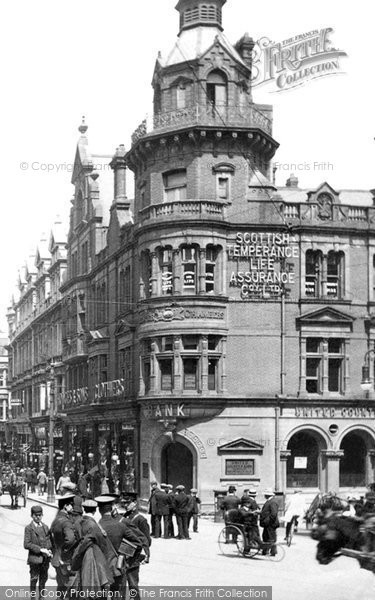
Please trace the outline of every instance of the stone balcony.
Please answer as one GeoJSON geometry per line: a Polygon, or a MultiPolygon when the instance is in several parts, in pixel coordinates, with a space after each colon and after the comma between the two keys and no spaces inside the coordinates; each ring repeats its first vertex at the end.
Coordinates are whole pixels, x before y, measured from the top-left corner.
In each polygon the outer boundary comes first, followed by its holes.
{"type": "Polygon", "coordinates": [[[332,226],[333,223],[336,226],[345,228],[350,227],[354,227],[357,229],[366,229],[374,225],[375,213],[375,207],[369,206],[355,206],[339,204],[334,204],[328,209],[323,212],[321,206],[317,203],[310,202],[308,203],[288,203],[284,202],[279,204],[280,212],[284,218],[292,223],[302,225],[310,223],[332,226]]]}
{"type": "Polygon", "coordinates": [[[168,202],[150,205],[140,210],[138,214],[138,224],[144,225],[148,223],[164,221],[170,221],[178,219],[198,219],[202,221],[207,220],[211,220],[226,221],[227,205],[221,201],[196,199],[187,199],[187,200],[168,202]]]}
{"type": "Polygon", "coordinates": [[[215,107],[208,105],[203,105],[195,104],[189,107],[178,109],[149,116],[145,118],[131,136],[133,146],[141,139],[151,135],[166,133],[183,129],[197,125],[205,127],[210,127],[229,128],[233,127],[258,129],[270,136],[272,135],[272,121],[270,117],[272,114],[269,106],[257,105],[251,105],[240,107],[236,105],[215,107]]]}

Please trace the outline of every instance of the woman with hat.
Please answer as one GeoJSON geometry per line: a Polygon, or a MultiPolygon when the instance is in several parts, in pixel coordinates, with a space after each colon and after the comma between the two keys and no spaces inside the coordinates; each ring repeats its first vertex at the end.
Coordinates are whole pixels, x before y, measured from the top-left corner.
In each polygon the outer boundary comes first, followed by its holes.
{"type": "Polygon", "coordinates": [[[35,592],[39,580],[39,597],[42,597],[42,593],[45,588],[48,578],[49,561],[52,556],[52,544],[50,531],[47,525],[42,522],[43,511],[42,506],[38,505],[31,506],[31,514],[32,520],[30,524],[25,527],[24,534],[24,547],[28,552],[28,558],[27,562],[30,570],[30,591],[35,592]]]}

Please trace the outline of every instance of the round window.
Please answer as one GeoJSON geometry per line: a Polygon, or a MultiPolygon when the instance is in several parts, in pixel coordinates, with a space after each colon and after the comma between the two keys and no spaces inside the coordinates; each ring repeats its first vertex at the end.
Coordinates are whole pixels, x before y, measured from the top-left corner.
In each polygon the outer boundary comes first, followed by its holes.
{"type": "Polygon", "coordinates": [[[337,433],[339,428],[337,424],[331,424],[329,427],[329,431],[331,435],[336,435],[337,433]]]}

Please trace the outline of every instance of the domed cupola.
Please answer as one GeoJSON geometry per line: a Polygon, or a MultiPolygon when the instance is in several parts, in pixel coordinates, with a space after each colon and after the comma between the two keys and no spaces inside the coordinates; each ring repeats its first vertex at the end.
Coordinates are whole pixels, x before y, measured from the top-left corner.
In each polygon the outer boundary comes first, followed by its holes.
{"type": "Polygon", "coordinates": [[[199,26],[208,26],[215,27],[221,31],[223,30],[222,25],[222,6],[225,4],[226,0],[180,0],[176,6],[176,9],[180,14],[180,35],[182,31],[199,26]]]}

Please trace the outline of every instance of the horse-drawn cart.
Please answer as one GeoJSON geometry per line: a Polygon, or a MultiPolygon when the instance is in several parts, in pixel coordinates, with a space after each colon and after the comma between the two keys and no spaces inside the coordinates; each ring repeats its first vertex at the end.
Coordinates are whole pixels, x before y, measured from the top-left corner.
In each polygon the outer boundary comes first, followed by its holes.
{"type": "Polygon", "coordinates": [[[27,485],[22,475],[16,473],[12,471],[4,471],[1,473],[2,493],[9,493],[11,500],[11,508],[18,508],[20,499],[21,506],[26,507],[27,497],[27,485]]]}

